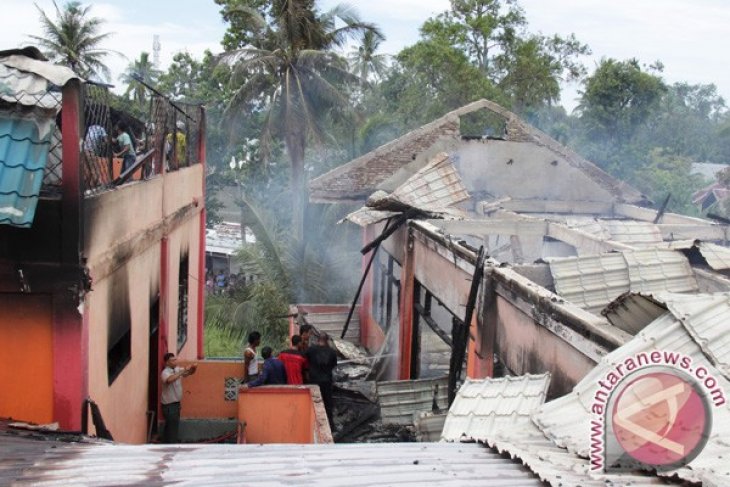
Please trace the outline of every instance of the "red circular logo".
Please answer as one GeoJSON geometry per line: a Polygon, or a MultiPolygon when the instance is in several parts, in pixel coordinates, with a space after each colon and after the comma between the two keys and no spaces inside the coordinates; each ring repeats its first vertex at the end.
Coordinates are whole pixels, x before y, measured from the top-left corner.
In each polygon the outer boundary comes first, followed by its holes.
{"type": "Polygon", "coordinates": [[[664,467],[686,464],[696,457],[704,446],[711,426],[711,419],[709,405],[692,381],[674,373],[658,371],[644,374],[628,382],[614,401],[611,413],[613,432],[621,447],[630,457],[644,464],[656,467],[664,467]]]}

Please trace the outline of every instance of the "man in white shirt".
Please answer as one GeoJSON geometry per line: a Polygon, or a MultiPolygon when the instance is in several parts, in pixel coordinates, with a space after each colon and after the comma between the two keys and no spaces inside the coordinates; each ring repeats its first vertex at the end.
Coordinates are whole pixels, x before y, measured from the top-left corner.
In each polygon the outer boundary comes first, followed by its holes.
{"type": "Polygon", "coordinates": [[[162,412],[165,419],[165,424],[163,438],[163,443],[178,443],[178,436],[180,417],[180,402],[182,398],[182,378],[194,374],[198,364],[193,364],[187,367],[177,367],[177,359],[173,353],[166,353],[164,356],[165,366],[161,374],[162,384],[162,392],[161,396],[162,412]]]}

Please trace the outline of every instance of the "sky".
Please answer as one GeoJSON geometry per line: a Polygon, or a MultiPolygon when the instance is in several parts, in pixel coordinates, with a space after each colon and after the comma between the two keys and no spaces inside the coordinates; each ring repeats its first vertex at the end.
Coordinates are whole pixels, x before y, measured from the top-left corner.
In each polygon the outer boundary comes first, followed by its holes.
{"type": "MultiPolygon", "coordinates": [[[[574,32],[579,40],[591,47],[593,54],[582,60],[591,71],[602,57],[621,59],[636,58],[647,65],[659,59],[665,66],[664,76],[670,82],[715,83],[721,93],[730,103],[730,51],[726,47],[726,36],[730,22],[730,3],[726,0],[519,0],[526,12],[530,31],[566,35],[574,32]]],[[[106,60],[115,76],[111,83],[118,83],[118,76],[140,52],[152,50],[153,35],[159,35],[161,42],[161,65],[166,67],[175,53],[183,50],[200,57],[206,48],[218,53],[225,26],[219,15],[219,7],[211,0],[105,0],[91,2],[93,15],[106,19],[106,29],[115,33],[105,47],[121,52],[125,56],[112,56],[106,60]]],[[[429,17],[448,9],[449,0],[369,0],[347,2],[358,10],[363,19],[378,24],[387,38],[382,49],[385,53],[394,54],[404,47],[417,41],[419,26],[429,17]]],[[[4,25],[0,32],[0,48],[10,48],[29,43],[28,34],[40,34],[39,14],[32,0],[2,0],[4,25]]],[[[566,85],[563,90],[562,103],[569,109],[575,108],[578,85],[566,85]]],[[[38,0],[34,2],[49,13],[54,13],[53,0],[38,0]]],[[[319,8],[326,9],[342,2],[334,0],[318,0],[319,8]]]]}

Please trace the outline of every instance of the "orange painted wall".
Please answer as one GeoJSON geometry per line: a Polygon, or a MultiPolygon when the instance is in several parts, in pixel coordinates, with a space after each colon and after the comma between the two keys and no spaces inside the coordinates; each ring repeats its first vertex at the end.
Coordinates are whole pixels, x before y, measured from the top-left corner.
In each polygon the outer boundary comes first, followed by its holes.
{"type": "MultiPolygon", "coordinates": [[[[204,360],[198,362],[198,367],[195,374],[183,379],[183,398],[181,404],[181,418],[236,418],[238,413],[237,400],[225,401],[225,378],[230,377],[239,378],[243,376],[243,362],[204,360]]],[[[187,365],[187,362],[180,361],[181,365],[187,365]]]]}
{"type": "Polygon", "coordinates": [[[297,443],[306,444],[314,442],[315,433],[313,404],[309,389],[305,386],[290,386],[286,387],[264,386],[242,391],[239,395],[238,402],[238,419],[246,424],[245,433],[247,443],[297,443]]]}
{"type": "Polygon", "coordinates": [[[40,423],[47,423],[53,421],[53,394],[52,309],[50,296],[40,295],[0,294],[0,354],[0,417],[11,417],[15,419],[40,423]]]}

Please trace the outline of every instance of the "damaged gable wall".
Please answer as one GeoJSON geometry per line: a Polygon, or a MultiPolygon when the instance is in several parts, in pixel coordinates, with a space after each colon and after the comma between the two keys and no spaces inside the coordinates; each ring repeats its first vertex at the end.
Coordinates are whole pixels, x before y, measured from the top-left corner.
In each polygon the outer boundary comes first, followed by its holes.
{"type": "Polygon", "coordinates": [[[514,198],[574,200],[646,204],[645,196],[625,183],[614,178],[576,153],[525,122],[511,112],[488,100],[480,100],[448,113],[444,116],[312,180],[310,184],[310,202],[325,203],[363,201],[377,189],[391,191],[425,165],[436,153],[444,151],[458,159],[463,158],[461,176],[470,192],[487,196],[510,196],[514,198]],[[460,128],[463,117],[477,114],[482,111],[504,120],[504,140],[491,138],[464,140],[460,128]],[[539,186],[524,185],[529,178],[539,186]]]}
{"type": "Polygon", "coordinates": [[[605,188],[601,186],[580,169],[568,164],[564,158],[541,146],[528,142],[518,142],[487,139],[483,140],[462,140],[453,160],[469,192],[474,194],[481,192],[495,198],[508,196],[514,199],[545,199],[554,200],[611,202],[615,200],[615,196],[605,188]]]}

